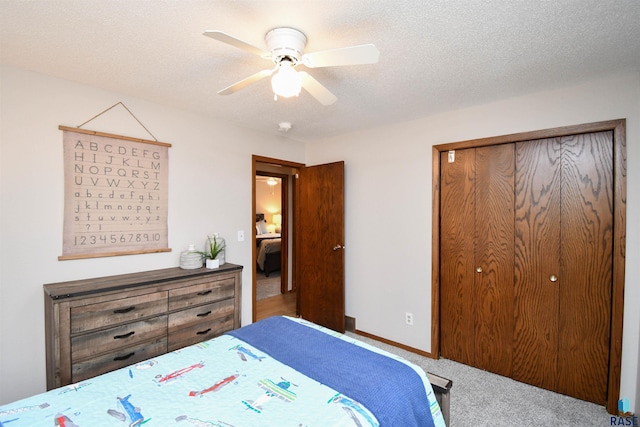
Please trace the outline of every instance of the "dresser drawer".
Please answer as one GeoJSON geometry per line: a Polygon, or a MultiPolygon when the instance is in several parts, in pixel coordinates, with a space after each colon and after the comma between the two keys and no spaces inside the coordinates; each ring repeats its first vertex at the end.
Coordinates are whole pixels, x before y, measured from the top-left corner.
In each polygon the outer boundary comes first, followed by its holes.
{"type": "Polygon", "coordinates": [[[100,374],[118,369],[163,354],[167,352],[167,340],[165,336],[154,340],[140,343],[133,346],[116,351],[104,354],[72,365],[72,375],[71,382],[74,383],[93,377],[100,374]]]}
{"type": "Polygon", "coordinates": [[[167,309],[167,292],[157,292],[153,293],[81,306],[71,308],[70,318],[71,326],[71,334],[74,334],[95,329],[102,328],[166,313],[167,309]]]}
{"type": "Polygon", "coordinates": [[[193,325],[170,331],[168,341],[168,351],[173,351],[199,342],[208,340],[234,329],[234,316],[232,312],[230,314],[193,325]]]}
{"type": "Polygon", "coordinates": [[[174,330],[191,325],[210,322],[234,313],[234,302],[233,298],[213,303],[187,309],[169,314],[168,325],[169,336],[174,330]]]}
{"type": "Polygon", "coordinates": [[[236,282],[234,278],[217,280],[170,290],[169,291],[169,311],[187,308],[205,303],[234,297],[236,282]]]}
{"type": "Polygon", "coordinates": [[[167,315],[162,315],[140,321],[129,323],[90,333],[74,336],[71,340],[71,345],[72,363],[93,357],[94,355],[113,351],[125,347],[130,347],[138,343],[161,337],[166,336],[167,319],[167,315]]]}

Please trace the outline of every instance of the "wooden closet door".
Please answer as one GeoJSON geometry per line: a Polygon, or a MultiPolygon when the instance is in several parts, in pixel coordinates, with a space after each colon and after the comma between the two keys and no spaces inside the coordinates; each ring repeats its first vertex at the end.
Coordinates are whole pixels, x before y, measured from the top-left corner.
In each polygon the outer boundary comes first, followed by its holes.
{"type": "Polygon", "coordinates": [[[562,186],[561,225],[562,241],[561,262],[562,270],[558,280],[560,297],[558,369],[558,392],[604,405],[607,399],[607,392],[611,323],[611,306],[613,255],[613,132],[600,132],[562,138],[562,186]]]}
{"type": "Polygon", "coordinates": [[[511,144],[473,149],[456,150],[452,160],[447,152],[441,154],[441,267],[441,353],[444,357],[504,375],[510,375],[513,325],[513,280],[514,148],[511,144]]]}
{"type": "Polygon", "coordinates": [[[475,367],[507,376],[511,376],[512,366],[514,259],[514,143],[476,148],[475,217],[474,233],[475,241],[475,281],[474,298],[476,307],[475,326],[475,367]]]}
{"type": "Polygon", "coordinates": [[[440,319],[441,337],[440,350],[442,356],[471,366],[475,366],[475,339],[474,260],[475,192],[475,149],[462,149],[452,153],[442,152],[440,160],[441,164],[441,201],[440,248],[442,255],[440,259],[441,294],[440,303],[441,314],[440,319]]]}
{"type": "Polygon", "coordinates": [[[560,138],[536,140],[516,143],[515,275],[514,312],[515,325],[513,347],[513,378],[545,389],[557,390],[557,368],[559,295],[560,255],[561,236],[560,229],[561,191],[560,138]]]}
{"type": "Polygon", "coordinates": [[[512,377],[517,380],[606,406],[611,415],[617,413],[622,345],[626,180],[625,120],[605,122],[434,146],[440,153],[439,178],[433,190],[440,193],[436,240],[440,247],[438,255],[440,335],[435,338],[443,357],[512,377]],[[514,146],[512,173],[507,151],[514,146]],[[455,148],[455,160],[449,163],[449,147],[455,148]],[[508,205],[513,205],[512,224],[509,228],[508,205]],[[511,273],[513,287],[509,290],[509,264],[513,269],[511,273]],[[511,261],[508,256],[510,238],[513,242],[511,261]]]}
{"type": "Polygon", "coordinates": [[[613,134],[605,132],[517,143],[516,154],[516,246],[514,310],[515,316],[513,379],[600,404],[606,404],[607,393],[611,318],[613,211],[613,134]]]}

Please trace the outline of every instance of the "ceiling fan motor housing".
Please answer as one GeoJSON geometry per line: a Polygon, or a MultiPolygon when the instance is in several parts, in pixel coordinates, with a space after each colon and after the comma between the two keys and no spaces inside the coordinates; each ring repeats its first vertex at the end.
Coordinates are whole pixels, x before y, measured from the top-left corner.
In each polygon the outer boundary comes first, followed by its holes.
{"type": "Polygon", "coordinates": [[[307,40],[306,36],[301,31],[291,28],[283,27],[270,30],[265,36],[265,41],[275,64],[279,64],[282,60],[288,60],[295,65],[301,60],[307,40]]]}

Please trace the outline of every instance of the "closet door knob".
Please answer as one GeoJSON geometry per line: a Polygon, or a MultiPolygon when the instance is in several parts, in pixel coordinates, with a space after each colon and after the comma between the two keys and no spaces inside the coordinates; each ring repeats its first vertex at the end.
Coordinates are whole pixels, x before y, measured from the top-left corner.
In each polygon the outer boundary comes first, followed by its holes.
{"type": "Polygon", "coordinates": [[[549,279],[552,282],[556,282],[558,279],[556,275],[551,275],[549,279]]]}
{"type": "Polygon", "coordinates": [[[336,250],[342,249],[345,247],[339,244],[337,245],[336,245],[331,249],[334,251],[338,251],[336,250]]]}
{"type": "Polygon", "coordinates": [[[476,267],[476,272],[478,273],[482,273],[483,269],[482,271],[482,267],[476,267]]]}

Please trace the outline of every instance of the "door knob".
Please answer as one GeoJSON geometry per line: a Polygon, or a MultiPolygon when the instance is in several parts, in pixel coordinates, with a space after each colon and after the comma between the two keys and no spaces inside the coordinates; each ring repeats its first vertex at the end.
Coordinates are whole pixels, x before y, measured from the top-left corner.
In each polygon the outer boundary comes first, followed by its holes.
{"type": "Polygon", "coordinates": [[[482,271],[482,267],[477,267],[476,270],[477,273],[482,273],[483,269],[482,271]]]}
{"type": "Polygon", "coordinates": [[[332,248],[333,251],[337,251],[337,250],[345,248],[343,247],[345,246],[341,246],[340,244],[336,245],[332,248]]]}
{"type": "Polygon", "coordinates": [[[556,275],[551,275],[549,279],[552,282],[556,282],[558,279],[556,275]]]}

